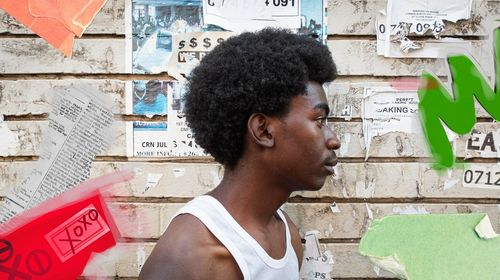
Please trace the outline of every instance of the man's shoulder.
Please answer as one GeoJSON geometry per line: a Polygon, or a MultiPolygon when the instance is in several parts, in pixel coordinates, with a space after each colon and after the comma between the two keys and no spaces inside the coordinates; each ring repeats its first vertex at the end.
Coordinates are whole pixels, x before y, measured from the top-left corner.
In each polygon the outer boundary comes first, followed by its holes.
{"type": "Polygon", "coordinates": [[[143,271],[141,271],[141,279],[152,279],[157,275],[168,275],[170,278],[179,277],[183,279],[214,279],[211,277],[228,273],[229,279],[241,279],[241,273],[234,259],[230,253],[224,246],[205,226],[199,219],[192,215],[188,214],[182,214],[175,217],[168,226],[166,231],[158,241],[153,251],[144,266],[143,271]]]}

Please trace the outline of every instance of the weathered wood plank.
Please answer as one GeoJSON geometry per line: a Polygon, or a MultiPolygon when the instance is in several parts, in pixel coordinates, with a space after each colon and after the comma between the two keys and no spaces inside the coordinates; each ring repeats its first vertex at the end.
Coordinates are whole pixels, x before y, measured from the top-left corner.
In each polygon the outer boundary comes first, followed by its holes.
{"type": "Polygon", "coordinates": [[[125,39],[77,39],[74,46],[72,58],[66,58],[59,52],[42,39],[38,38],[0,38],[0,73],[18,74],[21,73],[125,73],[125,55],[126,43],[125,39]]]}
{"type": "Polygon", "coordinates": [[[64,88],[76,86],[89,86],[97,91],[98,94],[107,95],[113,102],[114,106],[112,109],[115,114],[125,114],[125,82],[117,80],[69,79],[71,80],[36,80],[0,81],[0,113],[4,115],[8,115],[45,114],[50,113],[52,101],[54,96],[54,89],[59,88],[64,88]]]}
{"type": "MultiPolygon", "coordinates": [[[[42,140],[42,137],[47,129],[48,121],[8,121],[7,125],[11,131],[18,135],[18,139],[17,156],[23,156],[38,155],[40,144],[42,140]]],[[[110,148],[105,155],[111,155],[126,156],[126,139],[125,132],[126,134],[125,122],[118,121],[114,123],[111,133],[115,133],[112,144],[111,143],[110,148]]]]}
{"type": "MultiPolygon", "coordinates": [[[[341,116],[342,111],[349,105],[352,109],[352,115],[348,118],[362,118],[363,96],[365,88],[390,87],[393,82],[398,82],[398,79],[390,79],[385,82],[373,82],[369,81],[363,82],[346,82],[342,81],[338,82],[334,81],[328,85],[327,97],[331,111],[330,112],[330,117],[345,118],[341,116]]],[[[490,114],[485,111],[479,103],[475,99],[475,109],[477,117],[486,118],[491,118],[490,114]]],[[[450,85],[444,80],[441,81],[449,88],[451,95],[452,93],[450,85]]],[[[418,77],[415,77],[415,83],[419,82],[418,77]]]]}
{"type": "MultiPolygon", "coordinates": [[[[0,113],[4,115],[13,116],[31,114],[46,114],[50,112],[53,95],[53,88],[61,87],[62,88],[74,86],[85,85],[91,86],[97,89],[98,94],[109,95],[114,102],[113,112],[116,114],[125,114],[126,103],[125,92],[125,81],[108,79],[103,80],[85,79],[64,79],[62,80],[6,80],[0,81],[0,113]]],[[[383,87],[390,87],[392,82],[397,82],[399,79],[383,79],[379,82],[368,81],[364,82],[357,81],[355,82],[335,81],[329,84],[327,90],[327,97],[331,110],[330,116],[340,118],[343,109],[347,106],[352,107],[352,114],[349,118],[362,118],[363,94],[364,88],[383,87]]],[[[491,117],[476,100],[476,117],[489,118],[491,117]]],[[[445,86],[450,86],[444,80],[445,86]]],[[[419,77],[415,77],[416,84],[419,77]]]]}
{"type": "MultiPolygon", "coordinates": [[[[356,75],[379,76],[411,76],[416,77],[420,75],[423,70],[431,72],[439,76],[444,76],[448,74],[446,66],[445,59],[415,58],[386,58],[376,55],[376,42],[364,40],[329,40],[328,45],[338,69],[339,75],[356,75]]],[[[480,64],[486,75],[491,75],[493,68],[493,60],[491,44],[486,40],[479,40],[477,41],[471,41],[472,45],[472,55],[480,64]]]]}
{"type": "Polygon", "coordinates": [[[301,235],[310,230],[316,230],[320,232],[320,238],[339,238],[354,239],[362,237],[374,219],[378,219],[392,215],[406,214],[464,213],[487,213],[492,223],[493,229],[498,233],[500,229],[500,223],[498,223],[499,213],[499,207],[495,204],[483,204],[479,205],[469,204],[397,204],[345,203],[338,203],[337,206],[340,212],[333,213],[330,208],[330,204],[324,203],[288,203],[284,205],[285,210],[298,227],[301,235]]]}
{"type": "MultiPolygon", "coordinates": [[[[373,137],[368,151],[369,157],[396,157],[394,158],[406,157],[417,158],[430,156],[428,149],[427,143],[421,131],[419,130],[412,133],[408,133],[396,131],[373,137]]],[[[329,125],[337,135],[341,143],[341,147],[337,153],[339,157],[352,157],[365,158],[366,154],[366,147],[363,135],[363,127],[361,122],[336,122],[329,125]]],[[[40,142],[47,125],[48,121],[6,121],[8,128],[19,136],[19,144],[15,155],[20,156],[29,156],[38,155],[40,142]]],[[[115,136],[114,141],[109,150],[101,155],[114,156],[126,156],[126,122],[117,120],[114,124],[115,136]]],[[[464,157],[467,143],[468,135],[464,135],[459,137],[456,143],[456,151],[458,157],[464,157]]],[[[486,132],[500,130],[500,124],[496,123],[479,123],[474,126],[475,130],[486,132]]]]}
{"type": "MultiPolygon", "coordinates": [[[[454,169],[448,173],[440,174],[430,168],[430,164],[424,163],[338,163],[335,177],[327,179],[323,188],[315,192],[294,192],[291,197],[322,198],[363,199],[418,199],[432,198],[455,199],[459,200],[463,198],[476,199],[500,198],[500,190],[464,187],[463,183],[464,169],[454,169]]],[[[130,182],[123,184],[121,196],[152,198],[182,198],[186,199],[206,193],[213,189],[221,181],[223,170],[219,164],[183,163],[158,163],[136,162],[121,163],[117,162],[94,162],[91,171],[91,177],[95,177],[109,173],[117,169],[127,169],[134,170],[136,175],[130,182]],[[156,176],[160,176],[158,181],[151,180],[156,176]]],[[[10,188],[18,185],[36,163],[33,162],[0,162],[0,196],[5,196],[10,188]]],[[[497,166],[490,163],[475,163],[468,166],[477,169],[497,166]]],[[[491,180],[496,181],[499,177],[495,175],[491,180]]]]}
{"type": "MultiPolygon", "coordinates": [[[[109,0],[102,9],[96,16],[94,20],[87,29],[84,34],[125,34],[125,0],[109,0]]],[[[0,33],[23,34],[33,34],[33,32],[20,23],[14,18],[1,9],[0,11],[0,33]]]]}

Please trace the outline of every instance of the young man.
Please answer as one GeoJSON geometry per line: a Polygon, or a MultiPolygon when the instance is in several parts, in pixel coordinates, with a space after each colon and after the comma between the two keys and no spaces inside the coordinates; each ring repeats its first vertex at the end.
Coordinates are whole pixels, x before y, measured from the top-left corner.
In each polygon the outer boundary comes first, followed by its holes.
{"type": "Polygon", "coordinates": [[[295,35],[283,30],[265,29],[256,33],[245,33],[228,39],[208,54],[191,74],[186,99],[186,116],[195,136],[196,142],[225,167],[224,177],[219,185],[212,191],[189,202],[172,220],[142,269],[139,279],[246,279],[265,280],[298,279],[303,252],[298,231],[295,225],[279,208],[285,203],[292,192],[302,190],[319,190],[323,185],[327,176],[332,175],[337,160],[334,150],[340,147],[339,141],[326,122],[329,110],[322,84],[333,80],[336,76],[336,69],[328,49],[313,39],[295,35]]]}

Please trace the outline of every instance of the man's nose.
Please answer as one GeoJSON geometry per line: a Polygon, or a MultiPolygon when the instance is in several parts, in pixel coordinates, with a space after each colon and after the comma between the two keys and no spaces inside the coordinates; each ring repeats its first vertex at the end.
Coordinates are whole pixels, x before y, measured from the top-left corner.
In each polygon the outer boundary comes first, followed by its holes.
{"type": "Polygon", "coordinates": [[[331,128],[326,129],[328,130],[326,139],[326,143],[327,149],[331,150],[335,150],[340,148],[341,144],[340,141],[337,136],[336,133],[333,132],[331,128]]]}

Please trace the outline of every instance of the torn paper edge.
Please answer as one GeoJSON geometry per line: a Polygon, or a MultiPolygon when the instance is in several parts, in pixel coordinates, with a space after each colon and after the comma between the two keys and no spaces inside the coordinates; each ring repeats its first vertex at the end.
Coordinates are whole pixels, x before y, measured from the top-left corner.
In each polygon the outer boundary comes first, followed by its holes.
{"type": "Polygon", "coordinates": [[[475,230],[479,237],[485,239],[493,239],[497,237],[498,235],[494,230],[492,226],[488,215],[486,213],[485,215],[478,224],[475,228],[475,230]]]}
{"type": "Polygon", "coordinates": [[[304,254],[304,258],[307,259],[313,258],[316,259],[320,257],[321,257],[321,249],[319,243],[318,234],[319,236],[319,231],[315,230],[311,230],[313,231],[307,231],[304,236],[305,242],[304,254]]]}
{"type": "Polygon", "coordinates": [[[133,56],[132,45],[133,41],[132,26],[132,1],[125,1],[125,54],[124,58],[125,62],[125,73],[133,74],[132,73],[132,64],[133,56]]]}
{"type": "MultiPolygon", "coordinates": [[[[442,51],[438,48],[431,51],[432,54],[422,55],[424,54],[416,54],[408,53],[408,50],[413,49],[420,49],[422,53],[427,53],[429,49],[427,46],[429,44],[444,43],[450,39],[440,39],[440,35],[445,31],[445,25],[442,19],[435,19],[442,27],[442,31],[438,33],[433,31],[432,33],[437,40],[432,40],[420,41],[416,43],[407,38],[408,35],[416,34],[417,35],[424,35],[428,33],[430,29],[428,28],[422,31],[422,33],[407,32],[400,40],[396,40],[401,43],[399,49],[404,55],[394,55],[391,51],[391,43],[395,42],[390,39],[396,35],[392,35],[391,29],[393,0],[388,0],[385,9],[380,11],[379,14],[385,15],[385,25],[388,32],[385,32],[383,46],[379,46],[377,41],[377,55],[383,55],[384,57],[395,58],[404,58],[408,57],[419,58],[446,58],[446,52],[454,50],[458,52],[463,52],[465,46],[465,50],[471,51],[471,44],[464,41],[463,46],[459,45],[445,46],[442,51]]],[[[468,16],[464,18],[449,18],[443,19],[455,23],[459,20],[463,19],[467,20],[471,18],[472,4],[472,0],[469,0],[465,9],[468,16]]],[[[403,20],[401,23],[405,23],[403,20]]]]}
{"type": "Polygon", "coordinates": [[[3,121],[3,115],[0,114],[0,157],[6,157],[11,155],[15,155],[18,149],[19,145],[19,139],[18,135],[11,130],[9,128],[6,122],[3,121]]]}
{"type": "Polygon", "coordinates": [[[142,194],[144,194],[149,190],[156,187],[163,176],[163,174],[161,173],[148,173],[147,175],[146,184],[142,194]]]}
{"type": "Polygon", "coordinates": [[[384,257],[370,256],[366,256],[378,267],[390,272],[394,274],[399,278],[404,279],[409,279],[406,269],[400,262],[397,257],[398,256],[390,256],[384,257]]]}

